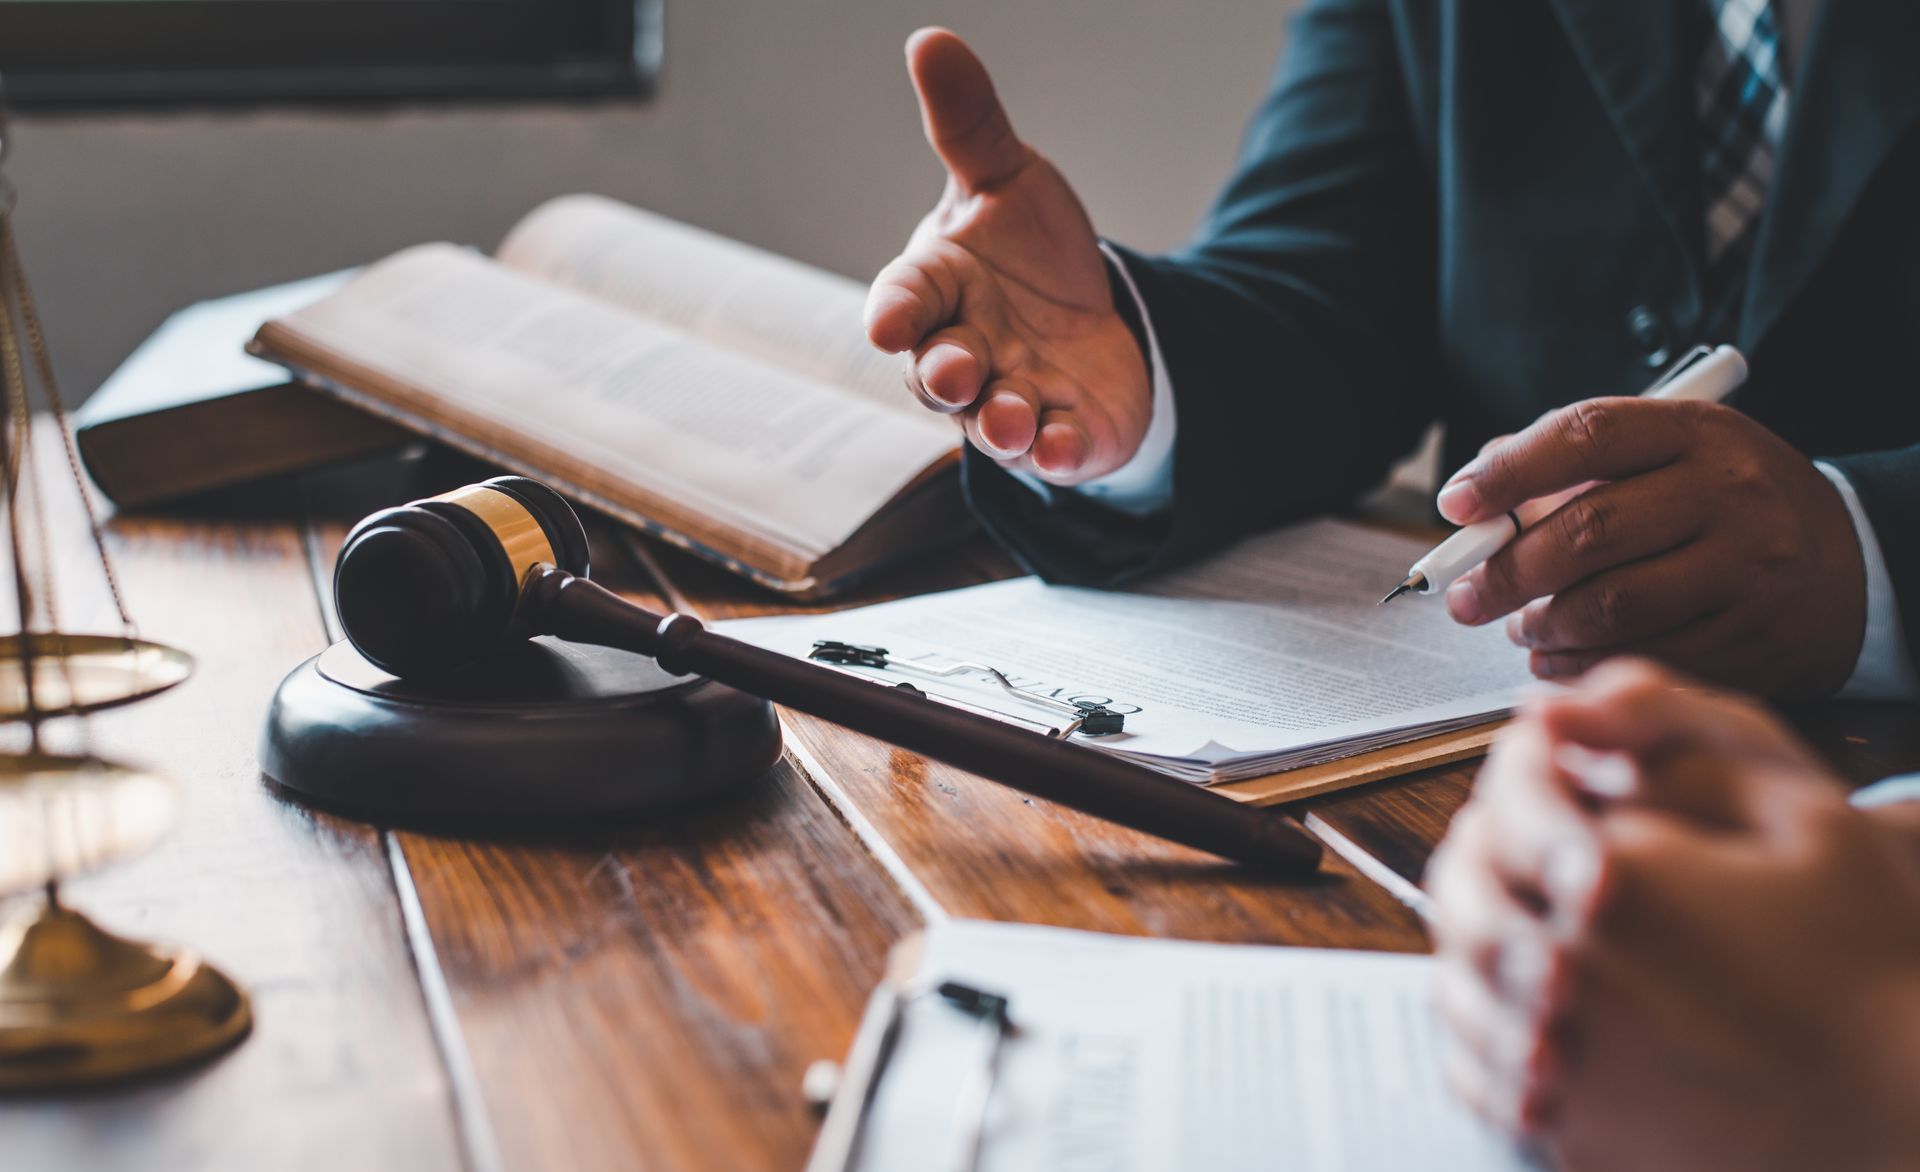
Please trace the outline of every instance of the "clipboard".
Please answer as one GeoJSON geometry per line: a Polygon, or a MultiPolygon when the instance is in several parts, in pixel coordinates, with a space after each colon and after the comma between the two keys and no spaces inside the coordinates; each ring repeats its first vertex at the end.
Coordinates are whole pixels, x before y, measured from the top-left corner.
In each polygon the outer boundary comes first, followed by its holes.
{"type": "MultiPolygon", "coordinates": [[[[1267,775],[1200,787],[1255,808],[1278,805],[1484,756],[1507,719],[1503,718],[1267,775]]],[[[1050,713],[1052,725],[943,696],[939,702],[1009,723],[1032,724],[1056,740],[1092,740],[1125,730],[1125,716],[1100,705],[1084,702],[1074,703],[1020,692],[1002,671],[985,663],[957,662],[929,666],[893,654],[885,647],[816,639],[810,659],[845,670],[854,668],[901,671],[936,680],[971,671],[993,680],[1005,694],[1050,713]]]]}
{"type": "Polygon", "coordinates": [[[1208,787],[1211,791],[1252,806],[1261,807],[1278,805],[1394,778],[1420,771],[1484,757],[1507,720],[1501,719],[1315,765],[1208,787]]]}
{"type": "Polygon", "coordinates": [[[830,1078],[834,1089],[826,1105],[826,1116],[806,1168],[807,1172],[858,1172],[861,1140],[873,1108],[879,1081],[886,1075],[907,1010],[926,1001],[943,1002],[972,1021],[987,1045],[955,1097],[954,1132],[945,1138],[952,1150],[941,1166],[956,1172],[974,1172],[979,1166],[1002,1050],[1014,1031],[1007,996],[953,980],[931,981],[919,972],[925,944],[924,931],[907,935],[890,951],[887,972],[871,996],[843,1069],[828,1060],[810,1066],[803,1090],[818,1103],[821,1084],[830,1078]]]}
{"type": "Polygon", "coordinates": [[[815,1063],[807,1072],[805,1092],[819,1103],[824,1080],[831,1080],[831,1092],[824,1102],[825,1116],[804,1172],[856,1172],[861,1131],[900,1026],[903,999],[923,953],[924,935],[917,931],[905,936],[890,951],[885,973],[870,997],[843,1065],[827,1060],[815,1063]]]}

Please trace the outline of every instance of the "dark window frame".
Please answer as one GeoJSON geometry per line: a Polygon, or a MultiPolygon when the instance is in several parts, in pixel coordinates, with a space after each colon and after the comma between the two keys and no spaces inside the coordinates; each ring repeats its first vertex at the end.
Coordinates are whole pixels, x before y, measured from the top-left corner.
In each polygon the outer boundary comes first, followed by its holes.
{"type": "Polygon", "coordinates": [[[129,108],[185,104],[503,100],[632,96],[649,94],[658,65],[661,0],[24,0],[0,2],[0,77],[10,104],[23,109],[129,108]]]}

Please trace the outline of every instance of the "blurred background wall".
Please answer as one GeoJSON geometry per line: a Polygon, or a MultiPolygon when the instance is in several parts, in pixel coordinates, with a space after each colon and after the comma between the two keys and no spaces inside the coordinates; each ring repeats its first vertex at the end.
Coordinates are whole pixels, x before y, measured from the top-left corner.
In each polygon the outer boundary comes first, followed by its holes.
{"type": "Polygon", "coordinates": [[[357,264],[429,238],[493,246],[516,218],[545,197],[581,189],[603,192],[864,280],[891,256],[939,191],[940,174],[921,140],[900,46],[915,26],[943,22],[969,38],[986,59],[1022,134],[1054,158],[1077,185],[1103,234],[1146,247],[1166,247],[1185,237],[1231,163],[1243,124],[1266,84],[1294,0],[810,0],[667,0],[664,67],[656,95],[636,105],[178,112],[21,118],[8,168],[21,188],[21,243],[42,299],[68,399],[81,400],[170,312],[191,302],[357,264]]]}

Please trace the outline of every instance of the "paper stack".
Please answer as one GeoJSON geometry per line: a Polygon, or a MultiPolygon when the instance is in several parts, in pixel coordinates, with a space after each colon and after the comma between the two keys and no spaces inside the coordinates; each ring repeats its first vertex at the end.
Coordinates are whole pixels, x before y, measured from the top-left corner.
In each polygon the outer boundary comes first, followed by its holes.
{"type": "Polygon", "coordinates": [[[1205,563],[1121,592],[1055,587],[1027,577],[823,615],[771,617],[720,624],[732,636],[802,657],[820,640],[885,647],[896,665],[884,669],[848,668],[887,683],[909,682],[935,696],[1049,729],[1067,722],[1040,699],[1098,702],[1126,715],[1123,733],[1074,739],[1183,779],[1208,785],[1271,775],[1487,723],[1504,715],[1530,680],[1525,654],[1508,643],[1498,626],[1470,630],[1451,621],[1437,597],[1415,597],[1381,608],[1376,600],[1426,548],[1425,543],[1342,521],[1318,520],[1254,538],[1205,563]],[[951,670],[962,663],[994,668],[1006,676],[1017,697],[977,667],[939,679],[911,669],[951,670]]]}

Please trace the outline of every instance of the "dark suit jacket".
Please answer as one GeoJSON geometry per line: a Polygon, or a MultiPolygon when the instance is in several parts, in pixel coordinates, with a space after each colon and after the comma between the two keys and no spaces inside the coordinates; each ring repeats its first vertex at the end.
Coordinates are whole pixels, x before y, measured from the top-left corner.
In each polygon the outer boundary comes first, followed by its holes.
{"type": "Polygon", "coordinates": [[[972,452],[966,470],[970,499],[990,529],[1032,569],[1053,580],[1107,584],[1197,557],[1250,531],[1344,503],[1375,484],[1436,418],[1446,424],[1446,467],[1459,466],[1490,436],[1519,429],[1553,406],[1600,394],[1637,394],[1669,359],[1694,342],[1737,342],[1751,358],[1752,379],[1732,402],[1812,456],[1836,459],[1861,492],[1889,561],[1910,636],[1920,633],[1920,446],[1920,336],[1920,0],[1826,0],[1790,85],[1790,120],[1735,336],[1709,337],[1702,306],[1703,217],[1691,75],[1698,50],[1682,31],[1681,11],[1700,0],[1312,0],[1297,18],[1272,90],[1253,119],[1238,168],[1190,246],[1166,258],[1127,254],[1170,370],[1178,413],[1172,511],[1148,520],[1125,517],[1072,492],[1039,496],[972,452]]]}

